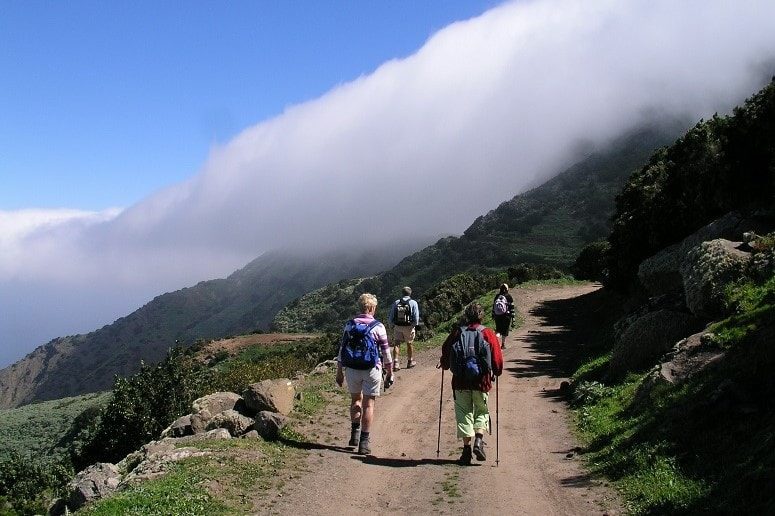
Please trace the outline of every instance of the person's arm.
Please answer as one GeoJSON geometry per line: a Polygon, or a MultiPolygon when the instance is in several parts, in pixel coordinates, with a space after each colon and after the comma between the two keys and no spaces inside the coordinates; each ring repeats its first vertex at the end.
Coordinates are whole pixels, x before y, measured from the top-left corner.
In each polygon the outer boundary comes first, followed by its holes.
{"type": "Polygon", "coordinates": [[[490,328],[486,328],[483,332],[484,337],[490,345],[491,351],[492,372],[495,376],[499,376],[502,374],[503,366],[503,358],[500,343],[496,335],[490,328]]]}
{"type": "Polygon", "coordinates": [[[339,387],[342,387],[344,381],[344,377],[343,368],[341,362],[342,342],[343,344],[344,331],[341,339],[340,337],[340,343],[336,359],[337,365],[336,382],[339,387]]]}
{"type": "Polygon", "coordinates": [[[457,327],[447,336],[442,346],[442,354],[440,360],[440,364],[442,369],[450,369],[450,357],[452,344],[454,343],[461,329],[457,327]]]}
{"type": "Polygon", "coordinates": [[[420,317],[419,307],[418,303],[414,300],[409,301],[413,306],[413,319],[412,324],[413,326],[417,326],[419,325],[420,317]]]}
{"type": "Polygon", "coordinates": [[[381,350],[383,362],[382,366],[388,378],[392,377],[393,371],[393,361],[389,342],[385,326],[380,323],[372,330],[376,341],[381,350]]]}
{"type": "Polygon", "coordinates": [[[389,310],[388,315],[387,321],[389,326],[395,326],[395,324],[396,302],[393,302],[389,310]]]}

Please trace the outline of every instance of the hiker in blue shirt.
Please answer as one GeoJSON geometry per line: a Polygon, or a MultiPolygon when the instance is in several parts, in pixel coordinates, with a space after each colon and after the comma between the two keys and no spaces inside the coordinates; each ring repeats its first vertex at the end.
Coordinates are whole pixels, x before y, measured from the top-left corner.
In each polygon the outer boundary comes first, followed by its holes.
{"type": "Polygon", "coordinates": [[[407,345],[407,368],[415,367],[416,363],[413,359],[413,343],[416,334],[415,327],[419,325],[420,316],[419,307],[416,301],[411,298],[412,290],[408,285],[402,289],[403,296],[395,301],[392,305],[388,317],[388,323],[393,326],[394,333],[393,344],[393,370],[396,371],[400,369],[399,362],[400,344],[405,341],[407,345]]]}

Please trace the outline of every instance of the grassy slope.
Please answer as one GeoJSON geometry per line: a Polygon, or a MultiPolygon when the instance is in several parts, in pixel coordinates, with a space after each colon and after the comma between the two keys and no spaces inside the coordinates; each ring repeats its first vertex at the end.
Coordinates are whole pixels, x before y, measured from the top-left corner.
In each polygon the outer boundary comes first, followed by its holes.
{"type": "Polygon", "coordinates": [[[0,433],[3,437],[3,445],[0,449],[0,459],[6,458],[10,453],[15,452],[36,458],[47,457],[60,454],[63,450],[57,449],[56,445],[69,429],[74,419],[87,408],[104,405],[109,397],[109,393],[94,393],[81,396],[66,398],[29,405],[20,408],[0,410],[0,433]]]}

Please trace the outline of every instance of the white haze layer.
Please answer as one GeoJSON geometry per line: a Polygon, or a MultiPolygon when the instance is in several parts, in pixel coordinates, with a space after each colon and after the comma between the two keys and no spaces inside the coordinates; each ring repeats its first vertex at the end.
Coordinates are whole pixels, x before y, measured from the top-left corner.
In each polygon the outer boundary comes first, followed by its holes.
{"type": "Polygon", "coordinates": [[[281,115],[248,128],[230,142],[214,150],[197,174],[118,213],[60,213],[48,219],[33,210],[0,215],[0,367],[54,336],[89,331],[135,309],[157,294],[230,273],[267,249],[361,244],[403,236],[409,227],[416,236],[461,232],[478,216],[571,163],[580,144],[600,145],[656,116],[685,116],[694,121],[729,109],[763,86],[775,53],[775,1],[593,1],[543,0],[502,4],[477,18],[452,24],[435,34],[414,55],[384,63],[374,72],[337,87],[315,100],[291,107],[281,115]]]}

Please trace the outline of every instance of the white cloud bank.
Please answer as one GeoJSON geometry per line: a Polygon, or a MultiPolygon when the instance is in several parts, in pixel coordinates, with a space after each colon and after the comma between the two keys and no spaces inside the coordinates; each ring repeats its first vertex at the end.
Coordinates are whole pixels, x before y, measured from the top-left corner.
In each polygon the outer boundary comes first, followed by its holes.
{"type": "MultiPolygon", "coordinates": [[[[265,250],[280,246],[353,244],[353,240],[391,239],[410,228],[420,235],[461,232],[474,218],[568,163],[580,141],[600,145],[656,115],[680,115],[698,119],[730,108],[758,89],[775,57],[775,3],[768,1],[592,1],[544,0],[504,4],[474,19],[456,23],[436,33],[414,56],[385,63],[379,69],[244,131],[225,146],[215,149],[198,174],[119,213],[57,218],[57,223],[22,232],[15,225],[33,212],[2,215],[18,222],[0,224],[0,301],[45,295],[47,287],[65,289],[83,304],[63,311],[66,301],[50,302],[73,321],[85,310],[91,310],[93,325],[75,329],[83,332],[126,313],[155,294],[228,273],[265,250]]],[[[16,323],[15,342],[2,333],[11,324],[0,325],[0,342],[16,356],[40,344],[44,334],[18,326],[46,320],[46,313],[23,313],[16,306],[3,307],[4,316],[16,323]]],[[[52,327],[46,338],[67,332],[52,327]]]]}

